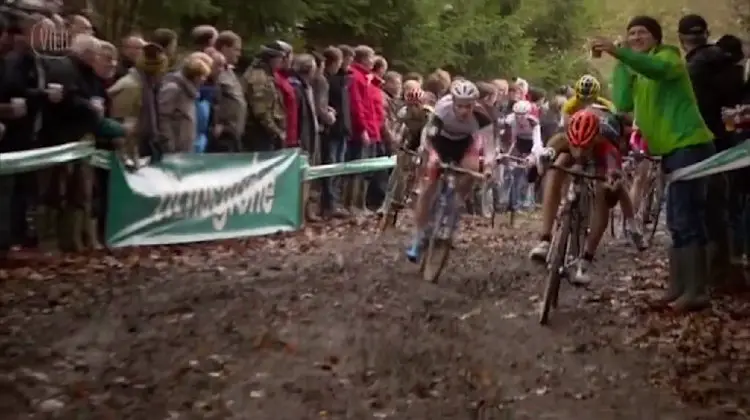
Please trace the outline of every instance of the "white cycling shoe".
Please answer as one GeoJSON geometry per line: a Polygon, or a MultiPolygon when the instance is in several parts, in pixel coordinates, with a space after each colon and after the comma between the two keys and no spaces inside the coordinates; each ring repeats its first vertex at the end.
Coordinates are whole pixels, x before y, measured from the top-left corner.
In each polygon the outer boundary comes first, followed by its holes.
{"type": "Polygon", "coordinates": [[[572,277],[571,282],[576,285],[585,286],[589,285],[592,280],[590,274],[589,274],[592,262],[586,260],[582,258],[577,261],[575,272],[572,277]]]}
{"type": "Polygon", "coordinates": [[[537,245],[530,251],[529,258],[534,261],[545,263],[549,252],[550,246],[550,241],[542,241],[537,245]]]}

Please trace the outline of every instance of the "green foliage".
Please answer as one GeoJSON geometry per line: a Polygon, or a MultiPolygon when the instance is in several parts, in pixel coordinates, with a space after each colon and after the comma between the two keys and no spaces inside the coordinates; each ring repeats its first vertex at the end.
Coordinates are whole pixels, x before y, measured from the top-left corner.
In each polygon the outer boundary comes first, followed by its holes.
{"type": "Polygon", "coordinates": [[[320,49],[331,44],[369,44],[388,58],[395,69],[428,72],[440,67],[469,78],[489,78],[521,76],[548,87],[568,82],[587,69],[583,38],[592,28],[590,22],[597,22],[593,0],[412,0],[167,0],[159,3],[140,0],[94,0],[105,34],[113,38],[135,29],[149,30],[162,26],[181,28],[184,35],[193,24],[206,23],[231,28],[243,36],[247,48],[268,39],[281,38],[309,48],[320,49]]]}

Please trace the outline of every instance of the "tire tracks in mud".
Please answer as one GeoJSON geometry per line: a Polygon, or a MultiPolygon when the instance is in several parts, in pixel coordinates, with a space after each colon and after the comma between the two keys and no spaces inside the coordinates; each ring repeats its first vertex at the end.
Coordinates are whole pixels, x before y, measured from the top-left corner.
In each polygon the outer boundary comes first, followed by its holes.
{"type": "MultiPolygon", "coordinates": [[[[45,299],[28,301],[4,310],[0,322],[1,331],[24,331],[0,340],[7,380],[26,378],[21,391],[30,403],[16,406],[18,419],[31,418],[49,398],[59,399],[58,418],[105,418],[115,412],[118,419],[210,418],[225,419],[387,418],[400,419],[577,419],[581,416],[606,419],[690,419],[672,397],[650,386],[646,380],[649,355],[626,346],[628,328],[617,295],[622,275],[633,258],[631,251],[607,244],[594,270],[601,279],[594,293],[563,288],[562,311],[553,315],[550,329],[536,324],[536,303],[542,291],[543,270],[526,261],[535,221],[523,219],[518,228],[490,231],[485,220],[470,219],[465,225],[438,285],[418,280],[417,267],[401,258],[406,237],[405,227],[377,238],[370,225],[311,228],[289,238],[260,238],[251,246],[192,256],[187,262],[121,273],[126,279],[112,282],[106,296],[90,291],[84,296],[76,295],[49,311],[45,299]]],[[[55,287],[72,287],[78,280],[60,277],[57,284],[46,284],[34,293],[49,297],[55,287]]]]}

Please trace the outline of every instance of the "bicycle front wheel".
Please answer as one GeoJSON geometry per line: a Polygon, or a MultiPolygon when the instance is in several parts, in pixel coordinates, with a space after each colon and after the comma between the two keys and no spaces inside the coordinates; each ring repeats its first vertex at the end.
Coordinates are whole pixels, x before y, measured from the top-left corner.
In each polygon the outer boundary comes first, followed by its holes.
{"type": "Polygon", "coordinates": [[[644,228],[647,228],[645,221],[647,217],[651,224],[645,231],[644,244],[646,247],[650,247],[653,243],[654,238],[659,225],[659,219],[660,219],[663,206],[662,204],[664,191],[664,186],[661,179],[655,179],[652,183],[648,190],[648,194],[644,198],[642,206],[644,209],[642,212],[642,219],[644,222],[644,228]]]}
{"type": "Polygon", "coordinates": [[[546,281],[545,291],[539,318],[540,325],[547,325],[549,321],[549,314],[552,308],[557,307],[560,285],[563,272],[566,262],[568,241],[570,233],[571,223],[570,213],[566,212],[562,222],[559,227],[555,240],[553,242],[554,246],[551,250],[552,254],[550,260],[550,265],[546,281]]]}

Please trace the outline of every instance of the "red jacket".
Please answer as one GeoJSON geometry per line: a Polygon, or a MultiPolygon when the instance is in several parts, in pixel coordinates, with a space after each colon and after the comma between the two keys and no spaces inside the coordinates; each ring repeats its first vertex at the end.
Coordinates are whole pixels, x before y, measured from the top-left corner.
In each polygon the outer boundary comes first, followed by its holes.
{"type": "Polygon", "coordinates": [[[357,63],[353,63],[350,67],[352,74],[351,84],[349,89],[352,132],[351,140],[360,141],[363,132],[367,132],[371,140],[374,140],[374,134],[378,134],[373,129],[377,124],[376,116],[374,112],[371,85],[369,78],[371,72],[357,63]]]}
{"type": "Polygon", "coordinates": [[[376,123],[367,129],[367,130],[371,140],[374,140],[374,143],[378,143],[382,142],[384,125],[386,115],[385,112],[385,102],[384,93],[381,88],[384,81],[376,75],[373,75],[370,87],[370,93],[372,101],[373,115],[374,115],[373,122],[376,123]]]}
{"type": "Polygon", "coordinates": [[[298,122],[298,112],[296,96],[293,88],[285,74],[280,70],[276,70],[274,73],[274,81],[281,94],[285,110],[286,120],[286,147],[296,147],[299,145],[298,122]]]}

